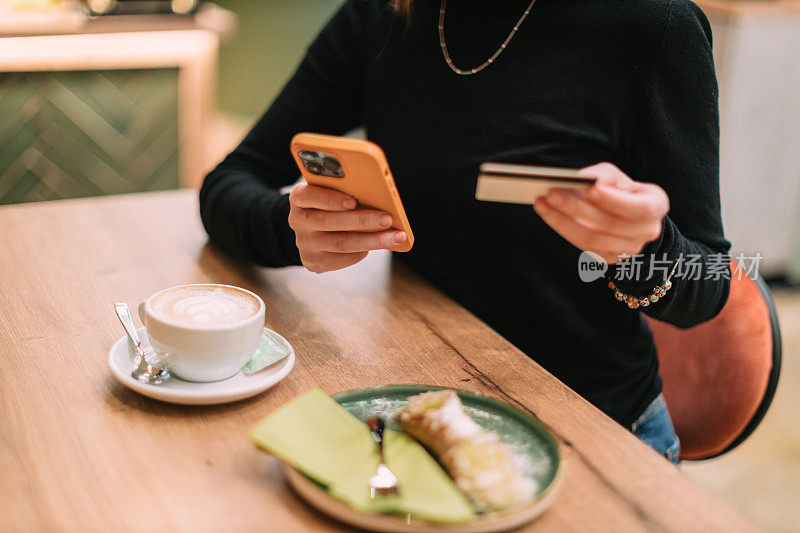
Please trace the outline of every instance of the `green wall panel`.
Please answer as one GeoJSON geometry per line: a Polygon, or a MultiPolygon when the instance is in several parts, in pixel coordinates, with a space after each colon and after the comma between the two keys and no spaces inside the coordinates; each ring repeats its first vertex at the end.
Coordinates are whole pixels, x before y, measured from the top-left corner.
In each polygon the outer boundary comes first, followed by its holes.
{"type": "Polygon", "coordinates": [[[219,68],[219,102],[221,110],[225,113],[238,116],[245,120],[253,120],[268,106],[294,71],[305,52],[306,47],[341,4],[343,0],[215,0],[220,5],[235,12],[238,18],[238,28],[233,38],[221,44],[219,68]]]}
{"type": "Polygon", "coordinates": [[[145,69],[138,70],[0,73],[0,204],[4,204],[177,188],[178,181],[177,69],[145,69]]]}

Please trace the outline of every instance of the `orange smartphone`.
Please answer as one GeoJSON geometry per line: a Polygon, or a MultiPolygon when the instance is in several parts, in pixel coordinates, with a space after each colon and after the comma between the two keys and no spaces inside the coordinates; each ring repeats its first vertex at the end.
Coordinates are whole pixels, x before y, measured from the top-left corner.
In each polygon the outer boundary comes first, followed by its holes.
{"type": "Polygon", "coordinates": [[[413,247],[414,238],[384,153],[378,145],[369,141],[336,136],[308,133],[298,133],[292,139],[290,145],[292,155],[306,182],[311,185],[334,189],[345,193],[356,199],[361,206],[382,210],[392,215],[393,223],[392,228],[404,231],[408,241],[390,250],[400,252],[407,252],[413,247]]]}

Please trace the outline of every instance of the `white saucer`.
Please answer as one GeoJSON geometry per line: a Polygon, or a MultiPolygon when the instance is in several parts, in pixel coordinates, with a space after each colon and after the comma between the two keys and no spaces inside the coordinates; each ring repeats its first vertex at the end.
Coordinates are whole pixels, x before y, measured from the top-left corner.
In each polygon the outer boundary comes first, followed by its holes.
{"type": "MultiPolygon", "coordinates": [[[[275,363],[250,375],[245,375],[241,371],[232,377],[221,381],[201,383],[185,381],[174,376],[161,385],[143,384],[130,376],[134,366],[135,352],[126,335],[121,338],[109,349],[108,363],[114,377],[123,385],[146,396],[169,403],[193,405],[203,405],[227,403],[253,396],[271,387],[280,381],[292,370],[295,360],[295,353],[290,343],[272,330],[267,330],[290,349],[289,355],[275,363]]],[[[148,344],[146,328],[139,328],[138,333],[144,344],[148,344]]]]}

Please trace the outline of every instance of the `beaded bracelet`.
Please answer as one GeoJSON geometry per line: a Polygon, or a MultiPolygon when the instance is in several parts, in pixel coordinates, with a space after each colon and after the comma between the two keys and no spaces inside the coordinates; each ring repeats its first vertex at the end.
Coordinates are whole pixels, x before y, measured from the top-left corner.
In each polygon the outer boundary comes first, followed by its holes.
{"type": "Polygon", "coordinates": [[[676,262],[668,276],[663,282],[655,287],[650,295],[642,298],[638,298],[632,295],[625,294],[617,288],[613,281],[609,281],[608,288],[614,292],[614,296],[618,301],[625,302],[629,308],[634,309],[641,307],[646,307],[664,297],[666,293],[672,286],[671,280],[677,269],[679,261],[676,262]]]}

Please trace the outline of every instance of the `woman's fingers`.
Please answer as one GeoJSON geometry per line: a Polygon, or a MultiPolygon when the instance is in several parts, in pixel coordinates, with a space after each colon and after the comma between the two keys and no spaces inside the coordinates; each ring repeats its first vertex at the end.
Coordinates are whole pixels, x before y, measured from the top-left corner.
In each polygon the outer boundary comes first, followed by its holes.
{"type": "Polygon", "coordinates": [[[588,201],[577,192],[564,189],[551,189],[545,198],[548,205],[604,233],[634,239],[644,238],[651,240],[657,238],[660,233],[660,223],[634,221],[614,215],[602,209],[595,204],[588,201]]]}
{"type": "Polygon", "coordinates": [[[370,250],[391,249],[405,242],[408,238],[404,232],[390,229],[393,221],[390,214],[374,209],[356,209],[357,203],[353,197],[339,191],[300,183],[293,187],[289,197],[290,202],[289,225],[294,230],[301,261],[308,270],[318,273],[341,269],[352,265],[364,259],[370,250]]]}
{"type": "Polygon", "coordinates": [[[317,232],[316,237],[319,241],[319,245],[322,251],[341,253],[351,253],[382,249],[390,249],[406,242],[407,237],[404,231],[391,230],[390,231],[372,232],[353,232],[349,231],[335,232],[317,232]]]}
{"type": "Polygon", "coordinates": [[[318,231],[376,231],[389,228],[392,224],[392,216],[384,211],[365,209],[341,212],[327,211],[316,209],[303,210],[310,229],[318,231]]]}
{"type": "Polygon", "coordinates": [[[641,183],[633,190],[623,190],[600,184],[590,187],[586,195],[588,200],[602,209],[618,216],[632,220],[645,220],[660,219],[667,214],[669,207],[668,197],[660,187],[650,184],[641,183]]]}
{"type": "Polygon", "coordinates": [[[669,211],[669,200],[667,195],[661,188],[654,184],[634,181],[617,167],[611,163],[603,162],[579,170],[578,175],[597,177],[597,183],[588,190],[586,194],[587,199],[602,209],[620,217],[635,220],[662,218],[669,211]]]}
{"type": "Polygon", "coordinates": [[[534,205],[535,210],[550,227],[568,241],[579,249],[601,253],[608,262],[613,263],[618,260],[618,256],[623,254],[634,255],[640,251],[642,246],[638,240],[609,234],[587,226],[583,224],[573,217],[549,205],[547,201],[540,199],[534,205]],[[602,251],[614,250],[613,257],[605,257],[602,251]]]}
{"type": "Polygon", "coordinates": [[[361,261],[367,256],[368,252],[349,253],[317,252],[304,259],[304,266],[309,270],[316,273],[322,273],[342,269],[353,265],[361,261]]]}
{"type": "Polygon", "coordinates": [[[545,197],[547,204],[572,217],[581,220],[598,229],[603,228],[607,233],[623,235],[630,231],[629,224],[610,214],[602,210],[595,205],[582,198],[576,192],[563,189],[551,189],[545,197]]]}
{"type": "Polygon", "coordinates": [[[307,209],[317,209],[329,211],[346,211],[354,209],[357,205],[356,199],[342,192],[331,189],[309,185],[303,182],[294,186],[290,194],[290,203],[295,207],[307,209]]]}
{"type": "Polygon", "coordinates": [[[636,183],[616,166],[607,162],[603,162],[587,167],[583,168],[578,171],[578,176],[593,177],[597,179],[597,184],[611,186],[622,190],[635,187],[636,183]]]}
{"type": "Polygon", "coordinates": [[[658,238],[662,231],[663,221],[669,209],[669,200],[663,189],[653,184],[634,181],[613,164],[604,162],[579,170],[579,176],[594,176],[598,180],[584,193],[566,190],[553,190],[534,204],[534,209],[550,227],[579,249],[599,253],[608,263],[615,263],[624,255],[632,256],[640,253],[647,243],[658,238]]]}

